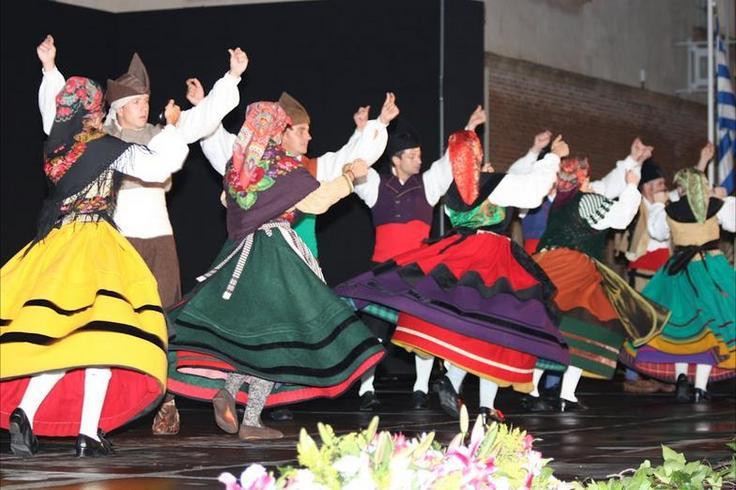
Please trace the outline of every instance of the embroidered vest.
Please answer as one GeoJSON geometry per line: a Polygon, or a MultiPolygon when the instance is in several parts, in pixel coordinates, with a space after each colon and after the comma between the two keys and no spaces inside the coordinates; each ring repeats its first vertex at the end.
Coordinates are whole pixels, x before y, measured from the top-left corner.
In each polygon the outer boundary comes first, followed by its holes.
{"type": "Polygon", "coordinates": [[[575,196],[571,198],[560,207],[551,209],[546,230],[539,242],[538,251],[545,248],[566,247],[580,251],[598,260],[602,260],[607,230],[597,230],[591,227],[580,214],[580,201],[586,195],[579,191],[575,196]]]}

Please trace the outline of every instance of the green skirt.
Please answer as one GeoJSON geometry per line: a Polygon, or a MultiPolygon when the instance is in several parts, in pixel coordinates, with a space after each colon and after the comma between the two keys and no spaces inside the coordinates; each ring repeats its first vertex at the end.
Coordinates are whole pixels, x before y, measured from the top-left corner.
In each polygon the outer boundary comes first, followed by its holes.
{"type": "MultiPolygon", "coordinates": [[[[222,298],[236,266],[237,254],[213,275],[203,282],[169,313],[176,326],[176,337],[170,345],[169,389],[178,394],[199,399],[211,399],[222,386],[227,373],[233,371],[273,381],[278,383],[267,405],[293,402],[320,396],[338,396],[383,357],[383,348],[345,302],[336,297],[329,288],[294,251],[277,228],[269,234],[262,230],[255,232],[252,250],[230,299],[222,298]]],[[[228,240],[214,263],[218,264],[232,252],[239,243],[228,240]]]]}

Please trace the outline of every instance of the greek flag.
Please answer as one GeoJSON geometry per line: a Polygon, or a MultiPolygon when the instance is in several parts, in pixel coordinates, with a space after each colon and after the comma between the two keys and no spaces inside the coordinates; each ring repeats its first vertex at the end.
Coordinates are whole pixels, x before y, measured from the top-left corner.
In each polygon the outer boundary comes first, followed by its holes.
{"type": "Polygon", "coordinates": [[[736,149],[736,97],[734,93],[725,47],[717,24],[716,31],[716,79],[717,93],[716,97],[717,109],[718,161],[718,177],[721,181],[721,186],[726,188],[730,195],[734,190],[734,156],[736,149]]]}

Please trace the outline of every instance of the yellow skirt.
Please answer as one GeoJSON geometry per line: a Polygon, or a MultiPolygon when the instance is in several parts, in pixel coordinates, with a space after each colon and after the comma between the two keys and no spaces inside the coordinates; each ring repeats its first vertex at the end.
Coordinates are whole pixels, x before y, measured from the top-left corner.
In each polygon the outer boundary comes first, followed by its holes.
{"type": "Polygon", "coordinates": [[[34,432],[40,435],[73,435],[77,433],[82,402],[85,367],[111,367],[112,374],[99,427],[110,431],[152,408],[165,391],[167,363],[166,356],[167,343],[166,322],[158,294],[156,281],[139,255],[128,241],[107,222],[93,223],[70,223],[52,231],[43,241],[23,249],[0,270],[0,427],[7,427],[9,414],[17,407],[32,374],[62,370],[68,372],[43,402],[35,417],[34,432]]]}

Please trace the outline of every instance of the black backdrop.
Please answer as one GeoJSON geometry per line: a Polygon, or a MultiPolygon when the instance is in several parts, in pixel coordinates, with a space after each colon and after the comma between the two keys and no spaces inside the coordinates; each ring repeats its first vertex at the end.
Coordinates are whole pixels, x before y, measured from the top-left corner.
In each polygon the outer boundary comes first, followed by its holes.
{"type": "MultiPolygon", "coordinates": [[[[0,163],[1,208],[0,221],[0,253],[3,264],[31,238],[46,187],[41,169],[43,133],[37,107],[37,90],[42,76],[34,48],[48,32],[54,35],[58,49],[57,64],[64,76],[85,75],[102,82],[126,71],[132,52],[139,51],[152,80],[151,117],[172,97],[186,110],[184,79],[196,75],[208,89],[228,68],[227,47],[241,46],[248,54],[251,62],[240,86],[242,103],[225,120],[226,128],[237,132],[247,103],[256,100],[275,100],[285,89],[306,105],[311,115],[313,140],[308,153],[313,156],[341,147],[353,131],[352,115],[358,106],[370,104],[375,118],[386,91],[396,91],[402,116],[408,118],[422,136],[425,165],[439,156],[439,132],[440,0],[390,0],[320,1],[198,8],[121,14],[112,14],[42,0],[0,1],[2,20],[0,163]]],[[[194,278],[208,267],[225,238],[224,211],[219,203],[220,181],[196,145],[192,145],[184,169],[175,175],[173,189],[169,196],[169,209],[179,251],[184,291],[192,287],[194,278]]],[[[482,103],[484,3],[468,0],[445,0],[445,135],[462,126],[476,104],[482,103]]],[[[367,269],[374,240],[369,211],[356,197],[347,198],[318,219],[319,258],[331,285],[367,269]]]]}

